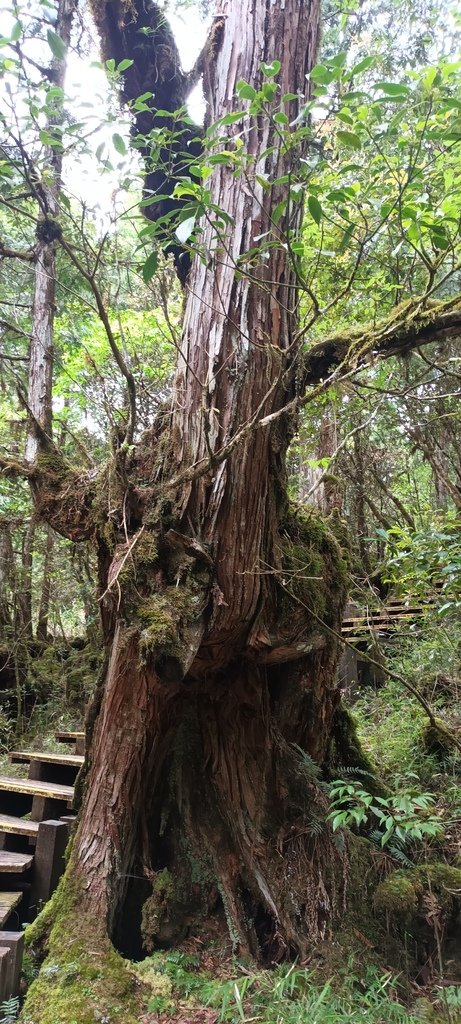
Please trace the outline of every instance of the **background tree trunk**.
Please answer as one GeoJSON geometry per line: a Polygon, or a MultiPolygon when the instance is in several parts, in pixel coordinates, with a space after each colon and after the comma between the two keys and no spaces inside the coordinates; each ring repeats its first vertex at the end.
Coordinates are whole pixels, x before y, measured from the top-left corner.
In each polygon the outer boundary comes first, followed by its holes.
{"type": "Polygon", "coordinates": [[[50,602],[53,560],[54,536],[52,529],[48,526],[46,530],[46,536],[43,562],[42,577],[42,581],[38,614],[36,634],[38,639],[46,643],[48,639],[48,622],[50,602]]]}
{"type": "MultiPolygon", "coordinates": [[[[51,440],[52,420],[53,351],[56,279],[56,248],[61,232],[58,220],[62,167],[62,148],[58,146],[48,146],[45,153],[46,173],[39,184],[31,179],[32,191],[38,200],[40,208],[40,215],[37,225],[37,242],[35,250],[35,280],[30,353],[28,394],[28,407],[30,414],[29,430],[26,446],[26,459],[31,463],[35,462],[40,446],[40,438],[51,440]]],[[[78,0],[59,0],[57,7],[55,29],[65,47],[69,46],[73,20],[78,0]]],[[[64,85],[66,64],[65,58],[55,57],[50,68],[50,81],[62,91],[64,85]]],[[[53,133],[63,122],[62,100],[55,100],[55,109],[50,123],[45,126],[53,133]]]]}

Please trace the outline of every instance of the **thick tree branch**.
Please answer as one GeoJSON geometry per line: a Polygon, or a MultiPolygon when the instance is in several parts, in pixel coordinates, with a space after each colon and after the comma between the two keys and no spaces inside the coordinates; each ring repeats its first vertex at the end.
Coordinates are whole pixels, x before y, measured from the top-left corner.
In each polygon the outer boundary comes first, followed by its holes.
{"type": "Polygon", "coordinates": [[[461,295],[444,302],[424,304],[424,299],[411,300],[394,309],[389,318],[374,326],[359,329],[327,339],[314,346],[306,355],[304,366],[304,383],[306,387],[315,385],[329,376],[332,372],[341,367],[347,372],[355,366],[360,367],[372,358],[387,357],[394,355],[404,355],[423,345],[451,337],[461,336],[461,295]]]}
{"type": "Polygon", "coordinates": [[[90,0],[92,13],[99,34],[103,60],[114,59],[118,65],[122,60],[131,59],[134,63],[122,74],[121,99],[131,107],[134,118],[135,144],[146,161],[144,196],[149,201],[143,210],[148,219],[158,223],[156,238],[166,253],[173,256],[179,280],[185,284],[191,261],[189,253],[175,239],[172,220],[185,201],[172,196],[177,181],[188,172],[188,168],[201,152],[201,128],[191,124],[189,116],[185,121],[173,115],[184,108],[189,94],[200,77],[208,75],[222,41],[224,18],[215,18],[208,39],[192,71],[188,75],[183,72],[176,43],[163,8],[152,0],[134,0],[129,5],[122,0],[90,0]],[[152,163],[152,146],[149,136],[154,128],[165,129],[170,133],[168,142],[162,144],[152,163]]]}
{"type": "Polygon", "coordinates": [[[22,251],[13,249],[6,245],[0,241],[0,258],[10,258],[17,259],[28,262],[34,262],[35,258],[35,251],[33,250],[22,251]]]}
{"type": "Polygon", "coordinates": [[[15,479],[18,478],[30,479],[34,473],[34,468],[24,460],[0,455],[0,474],[6,477],[15,479]]]}

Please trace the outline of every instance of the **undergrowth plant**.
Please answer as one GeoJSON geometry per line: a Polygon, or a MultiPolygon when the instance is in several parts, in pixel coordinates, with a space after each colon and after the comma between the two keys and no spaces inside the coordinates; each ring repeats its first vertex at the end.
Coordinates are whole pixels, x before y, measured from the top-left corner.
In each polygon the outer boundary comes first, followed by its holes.
{"type": "Polygon", "coordinates": [[[14,1024],[18,1018],[19,1012],[19,1000],[16,996],[0,1003],[0,1024],[14,1024]]]}
{"type": "MultiPolygon", "coordinates": [[[[381,973],[371,966],[356,971],[354,963],[349,963],[340,978],[321,980],[315,974],[297,963],[277,966],[272,970],[251,972],[243,962],[233,961],[232,977],[213,977],[197,969],[197,959],[186,954],[159,952],[139,965],[144,980],[153,979],[155,994],[148,1003],[150,1012],[172,1014],[176,1012],[183,1019],[201,1006],[215,1009],[219,1024],[344,1024],[413,1024],[424,1019],[419,1012],[416,1016],[400,1002],[398,996],[398,983],[390,972],[381,973]],[[159,995],[163,985],[164,995],[159,995]]],[[[431,1017],[433,1024],[446,1018],[436,1016],[431,1017]]]]}
{"type": "Polygon", "coordinates": [[[440,837],[444,829],[439,818],[429,812],[435,803],[435,796],[430,793],[417,794],[411,790],[402,790],[388,797],[373,795],[365,789],[362,782],[353,780],[347,781],[341,779],[330,783],[331,810],[328,817],[334,832],[341,827],[358,828],[375,824],[369,834],[371,839],[383,847],[387,847],[390,853],[398,856],[423,839],[440,837]]]}

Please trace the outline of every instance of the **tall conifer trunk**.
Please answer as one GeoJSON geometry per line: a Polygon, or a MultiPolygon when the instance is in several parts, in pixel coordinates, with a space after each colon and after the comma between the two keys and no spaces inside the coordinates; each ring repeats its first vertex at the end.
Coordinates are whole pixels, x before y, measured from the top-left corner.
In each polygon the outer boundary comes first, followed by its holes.
{"type": "MultiPolygon", "coordinates": [[[[95,725],[89,748],[89,776],[72,863],[94,908],[106,919],[110,935],[121,934],[132,875],[143,875],[152,882],[152,894],[143,907],[143,934],[147,947],[176,941],[209,913],[224,913],[234,942],[255,955],[271,958],[306,949],[334,913],[339,860],[325,824],[325,798],[317,783],[317,769],[328,759],[332,722],[338,700],[334,684],[336,645],[318,625],[319,618],[338,628],[343,597],[342,552],[323,522],[290,507],[286,495],[285,454],[295,425],[283,416],[254,431],[254,420],[277,413],[295,394],[299,354],[296,332],[298,294],[295,275],[283,240],[300,226],[300,206],[288,202],[284,216],[274,225],[274,208],[286,196],[293,155],[285,149],[274,124],[266,115],[251,118],[246,142],[252,158],[245,173],[235,177],[227,164],[218,164],[211,181],[211,202],[225,212],[227,227],[219,232],[210,220],[201,239],[207,260],[195,259],[188,281],[183,333],[169,430],[155,426],[126,465],[125,529],[101,547],[101,575],[108,656],[107,671],[94,709],[95,725]],[[238,273],[239,259],[264,235],[274,239],[268,255],[247,273],[238,273]],[[263,179],[286,183],[264,188],[263,179]]],[[[309,0],[257,0],[223,4],[224,31],[213,69],[213,91],[208,98],[215,118],[242,108],[235,94],[240,80],[262,85],[261,64],[280,60],[280,92],[302,97],[287,102],[288,117],[294,120],[307,89],[306,76],[315,59],[318,34],[318,4],[309,0]]],[[[227,146],[234,146],[231,126],[227,146]]]]}

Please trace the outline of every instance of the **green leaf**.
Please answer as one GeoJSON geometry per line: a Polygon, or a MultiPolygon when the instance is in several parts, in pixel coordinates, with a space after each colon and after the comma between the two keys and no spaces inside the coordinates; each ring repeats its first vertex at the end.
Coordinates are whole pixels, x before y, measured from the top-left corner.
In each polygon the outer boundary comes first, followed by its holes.
{"type": "Polygon", "coordinates": [[[340,68],[344,66],[346,62],[347,56],[347,51],[341,51],[329,60],[329,64],[335,67],[339,67],[340,68]]]}
{"type": "Polygon", "coordinates": [[[236,86],[236,90],[239,97],[243,99],[254,100],[258,92],[248,83],[243,80],[239,80],[236,86]]]}
{"type": "Polygon", "coordinates": [[[307,200],[308,206],[309,211],[313,219],[318,226],[322,220],[323,212],[321,204],[317,198],[313,195],[309,195],[307,200]]]}
{"type": "Polygon", "coordinates": [[[180,242],[184,243],[188,240],[191,235],[193,231],[195,226],[196,218],[195,213],[193,216],[189,217],[181,222],[178,226],[175,232],[176,236],[180,242]]]}
{"type": "Polygon", "coordinates": [[[350,78],[364,71],[373,66],[375,62],[375,58],[372,56],[367,56],[360,61],[355,65],[353,67],[350,72],[350,78]]]}
{"type": "Polygon", "coordinates": [[[264,99],[268,102],[272,102],[275,97],[278,90],[278,86],[274,83],[268,82],[264,82],[262,86],[262,94],[264,99]]]}
{"type": "Polygon", "coordinates": [[[112,141],[115,149],[119,154],[123,156],[127,154],[127,149],[126,144],[122,136],[118,133],[114,133],[112,137],[112,141]]]}
{"type": "Polygon", "coordinates": [[[18,42],[21,37],[23,29],[22,25],[20,21],[16,21],[13,27],[10,38],[11,42],[18,42]]]}
{"type": "Polygon", "coordinates": [[[278,224],[284,214],[286,210],[286,200],[281,200],[275,207],[272,214],[272,219],[275,224],[278,224]]]}
{"type": "Polygon", "coordinates": [[[142,269],[142,273],[143,279],[146,284],[150,281],[155,274],[158,267],[158,255],[154,250],[149,256],[145,262],[142,269]]]}
{"type": "Polygon", "coordinates": [[[354,132],[343,130],[338,130],[336,134],[337,140],[343,145],[349,148],[360,150],[361,148],[361,141],[359,136],[354,132]]]}
{"type": "Polygon", "coordinates": [[[67,53],[67,49],[66,45],[59,35],[49,28],[47,31],[47,41],[54,57],[59,60],[64,60],[67,53]]]}
{"type": "Polygon", "coordinates": [[[117,72],[121,73],[125,71],[135,63],[132,59],[124,59],[118,64],[117,68],[117,72]]]}
{"type": "Polygon", "coordinates": [[[272,77],[278,74],[281,69],[281,62],[278,60],[274,60],[269,64],[262,62],[260,65],[260,69],[262,73],[265,77],[272,77]]]}
{"type": "Polygon", "coordinates": [[[409,87],[403,84],[381,81],[373,85],[373,89],[379,89],[387,95],[391,97],[401,97],[410,94],[411,91],[409,87]]]}
{"type": "Polygon", "coordinates": [[[344,233],[337,251],[340,254],[346,250],[352,237],[354,229],[354,224],[349,224],[344,233]]]}
{"type": "Polygon", "coordinates": [[[352,116],[348,112],[343,110],[344,111],[338,111],[336,117],[341,121],[349,125],[353,125],[354,122],[352,116]]]}
{"type": "Polygon", "coordinates": [[[321,63],[313,67],[309,76],[312,81],[321,85],[329,85],[337,76],[337,70],[331,70],[321,63]]]}

